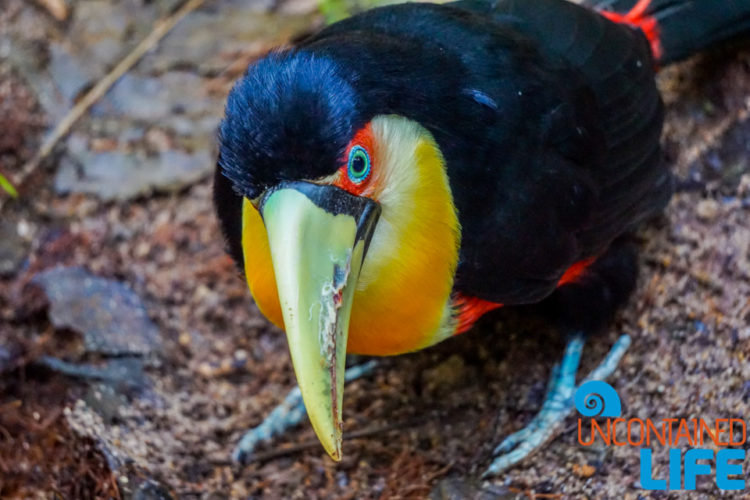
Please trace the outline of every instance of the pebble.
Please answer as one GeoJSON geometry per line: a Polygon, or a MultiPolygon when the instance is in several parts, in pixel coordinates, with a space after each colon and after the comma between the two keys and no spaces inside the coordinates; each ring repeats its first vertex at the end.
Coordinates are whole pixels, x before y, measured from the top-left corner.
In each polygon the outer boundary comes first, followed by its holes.
{"type": "Polygon", "coordinates": [[[718,216],[720,209],[719,203],[712,199],[706,199],[699,202],[696,207],[696,213],[701,220],[708,221],[712,221],[718,216]]]}
{"type": "Polygon", "coordinates": [[[160,348],[161,342],[158,329],[148,316],[142,300],[130,287],[123,283],[94,276],[81,267],[64,267],[60,266],[39,273],[31,281],[43,289],[50,303],[49,317],[55,328],[75,330],[83,335],[86,349],[90,352],[114,355],[135,354],[151,354],[160,348]]]}
{"type": "Polygon", "coordinates": [[[7,221],[2,221],[0,224],[0,276],[5,277],[13,276],[19,271],[27,257],[28,251],[28,244],[19,233],[17,225],[7,221]]]}
{"type": "Polygon", "coordinates": [[[178,191],[210,175],[215,167],[214,159],[210,151],[203,150],[192,153],[171,150],[152,155],[113,151],[93,152],[85,151],[75,155],[69,155],[63,158],[55,178],[54,187],[59,194],[78,193],[92,194],[105,201],[121,201],[147,195],[153,192],[171,192],[178,191]]]}

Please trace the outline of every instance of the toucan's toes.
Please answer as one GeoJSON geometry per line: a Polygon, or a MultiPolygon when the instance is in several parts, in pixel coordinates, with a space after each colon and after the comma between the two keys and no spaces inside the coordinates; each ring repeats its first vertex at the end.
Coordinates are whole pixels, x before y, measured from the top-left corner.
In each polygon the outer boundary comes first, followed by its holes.
{"type": "Polygon", "coordinates": [[[276,407],[260,425],[247,431],[242,437],[232,453],[232,460],[244,465],[252,461],[252,457],[258,445],[270,441],[275,437],[285,432],[303,421],[306,414],[299,387],[295,387],[288,393],[283,402],[276,407]]]}
{"type": "Polygon", "coordinates": [[[547,442],[554,437],[562,424],[573,408],[573,398],[565,399],[556,395],[553,399],[548,399],[539,413],[526,427],[506,437],[503,441],[495,450],[496,457],[483,475],[485,477],[495,475],[520,462],[535,452],[547,442]]]}
{"type": "MultiPolygon", "coordinates": [[[[545,400],[541,410],[526,427],[506,437],[493,451],[494,460],[483,474],[484,478],[496,475],[513,466],[530,456],[556,435],[567,417],[574,408],[575,380],[584,342],[582,334],[576,334],[568,342],[562,362],[553,368],[545,400]]],[[[630,337],[624,334],[617,341],[601,364],[589,374],[584,383],[591,380],[603,380],[614,372],[622,356],[630,344],[630,337]]]]}

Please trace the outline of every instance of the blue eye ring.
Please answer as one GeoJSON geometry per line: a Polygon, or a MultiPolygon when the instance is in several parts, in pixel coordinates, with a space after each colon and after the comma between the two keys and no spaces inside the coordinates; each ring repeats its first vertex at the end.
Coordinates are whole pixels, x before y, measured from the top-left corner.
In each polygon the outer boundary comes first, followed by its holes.
{"type": "Polygon", "coordinates": [[[368,178],[371,171],[371,164],[370,157],[366,149],[361,146],[357,145],[350,150],[347,168],[347,173],[349,180],[355,184],[360,184],[368,178]]]}

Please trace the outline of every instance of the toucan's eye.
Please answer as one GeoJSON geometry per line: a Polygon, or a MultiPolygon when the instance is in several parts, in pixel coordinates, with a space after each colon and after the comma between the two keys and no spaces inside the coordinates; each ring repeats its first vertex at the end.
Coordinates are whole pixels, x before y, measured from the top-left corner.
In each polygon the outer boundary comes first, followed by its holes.
{"type": "Polygon", "coordinates": [[[347,171],[349,180],[355,184],[360,184],[369,176],[371,169],[371,164],[369,155],[363,147],[357,145],[351,148],[349,155],[347,171]]]}

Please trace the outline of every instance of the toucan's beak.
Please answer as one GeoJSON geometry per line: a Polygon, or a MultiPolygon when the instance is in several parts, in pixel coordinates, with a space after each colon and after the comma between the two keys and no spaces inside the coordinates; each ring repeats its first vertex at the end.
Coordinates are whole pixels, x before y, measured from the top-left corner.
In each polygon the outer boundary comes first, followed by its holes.
{"type": "Polygon", "coordinates": [[[325,449],[334,460],[341,460],[342,428],[342,408],[346,349],[350,314],[356,285],[366,252],[380,213],[380,206],[370,199],[352,195],[337,187],[303,182],[283,182],[263,194],[259,202],[259,209],[265,224],[282,313],[295,373],[312,426],[325,449]]]}

